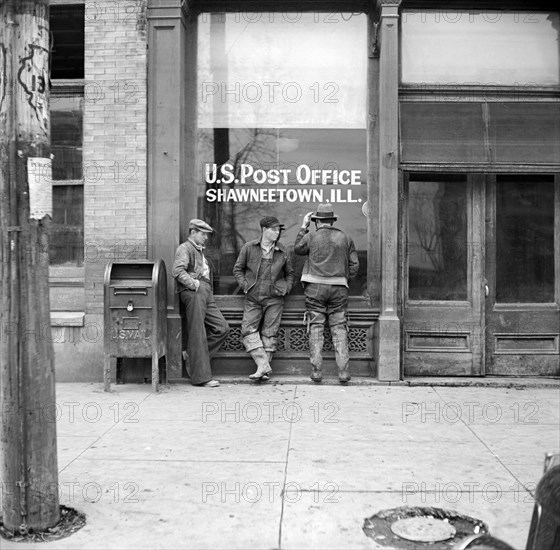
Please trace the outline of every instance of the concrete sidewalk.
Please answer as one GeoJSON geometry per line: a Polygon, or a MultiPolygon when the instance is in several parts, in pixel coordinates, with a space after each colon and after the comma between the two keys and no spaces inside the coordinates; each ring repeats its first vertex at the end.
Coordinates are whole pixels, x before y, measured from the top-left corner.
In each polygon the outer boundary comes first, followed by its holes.
{"type": "Polygon", "coordinates": [[[378,548],[362,531],[364,519],[384,509],[402,506],[433,506],[457,511],[485,521],[493,534],[519,549],[524,548],[533,508],[533,491],[542,474],[544,453],[560,451],[560,394],[557,382],[545,387],[489,387],[350,385],[267,384],[253,385],[224,382],[220,388],[201,388],[183,384],[166,387],[158,394],[152,394],[150,385],[119,385],[104,394],[102,384],[57,384],[58,446],[61,502],[87,514],[87,525],[70,537],[41,545],[0,541],[1,549],[31,548],[194,548],[292,549],[308,548],[378,548]]]}

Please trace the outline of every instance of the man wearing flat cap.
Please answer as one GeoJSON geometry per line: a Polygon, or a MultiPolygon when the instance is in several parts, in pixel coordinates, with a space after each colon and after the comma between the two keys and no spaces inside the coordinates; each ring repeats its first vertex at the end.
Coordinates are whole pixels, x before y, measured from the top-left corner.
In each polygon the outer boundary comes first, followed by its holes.
{"type": "Polygon", "coordinates": [[[266,216],[260,220],[261,238],[244,243],[234,267],[233,272],[239,285],[246,295],[241,330],[242,341],[247,352],[250,353],[257,366],[257,371],[248,377],[255,380],[267,379],[272,371],[270,363],[277,344],[277,335],[279,330],[284,303],[284,296],[290,292],[294,282],[294,268],[285,248],[278,242],[283,226],[276,217],[266,216]]]}
{"type": "Polygon", "coordinates": [[[216,305],[212,290],[210,266],[204,255],[204,246],[213,230],[207,223],[199,219],[192,219],[189,224],[189,238],[177,248],[172,274],[176,281],[177,291],[185,307],[188,334],[187,353],[188,357],[187,370],[193,385],[208,387],[219,386],[219,382],[212,379],[212,374],[210,361],[226,338],[230,329],[229,325],[216,305]]]}
{"type": "Polygon", "coordinates": [[[328,318],[338,370],[339,382],[345,384],[350,380],[347,335],[348,282],[357,275],[359,266],[358,256],[352,239],[339,229],[332,226],[337,219],[330,203],[319,205],[316,213],[310,212],[304,216],[303,224],[296,238],[294,250],[297,255],[308,255],[302,271],[301,281],[304,287],[306,310],[305,316],[309,338],[310,360],[312,367],[311,379],[317,383],[322,381],[322,351],[324,339],[324,325],[328,318]],[[311,221],[315,221],[316,231],[311,234],[308,230],[311,221]]]}

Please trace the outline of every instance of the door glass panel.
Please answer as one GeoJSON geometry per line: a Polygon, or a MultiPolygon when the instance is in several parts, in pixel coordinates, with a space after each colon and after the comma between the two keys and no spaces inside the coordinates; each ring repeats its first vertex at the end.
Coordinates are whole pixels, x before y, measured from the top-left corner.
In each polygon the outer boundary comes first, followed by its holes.
{"type": "Polygon", "coordinates": [[[466,176],[426,174],[410,176],[408,200],[408,229],[407,252],[408,278],[408,299],[413,300],[436,300],[440,301],[467,300],[467,266],[468,258],[467,237],[468,233],[467,210],[467,185],[466,176]]]}
{"type": "Polygon", "coordinates": [[[497,176],[496,205],[496,302],[505,303],[539,303],[554,302],[554,182],[551,176],[527,176],[497,176]]]}
{"type": "Polygon", "coordinates": [[[425,84],[488,85],[556,85],[560,83],[559,14],[553,12],[482,10],[460,10],[450,9],[402,11],[402,82],[407,83],[425,84]]]}
{"type": "MultiPolygon", "coordinates": [[[[367,18],[364,14],[344,14],[334,26],[315,13],[217,13],[200,15],[198,53],[198,214],[215,228],[206,250],[215,267],[215,293],[236,294],[240,292],[231,271],[243,243],[260,236],[259,220],[266,215],[276,215],[286,227],[280,240],[290,251],[305,214],[324,202],[331,202],[338,219],[334,224],[353,238],[360,260],[360,271],[356,280],[351,282],[350,294],[361,295],[366,289],[367,251],[366,219],[361,210],[367,198],[366,126],[367,18]]],[[[301,272],[305,258],[298,256],[294,258],[297,274],[301,272]]],[[[303,293],[298,283],[291,294],[303,293]]]]}

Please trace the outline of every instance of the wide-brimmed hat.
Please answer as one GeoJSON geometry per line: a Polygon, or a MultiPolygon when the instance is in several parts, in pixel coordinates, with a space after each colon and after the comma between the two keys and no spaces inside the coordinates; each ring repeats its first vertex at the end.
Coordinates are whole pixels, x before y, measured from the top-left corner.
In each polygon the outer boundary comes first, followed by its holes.
{"type": "Polygon", "coordinates": [[[324,204],[319,204],[316,214],[313,215],[309,218],[313,221],[319,220],[321,221],[332,220],[336,221],[337,217],[334,215],[333,208],[332,204],[328,203],[324,204]]]}
{"type": "Polygon", "coordinates": [[[273,216],[267,216],[265,217],[264,217],[260,220],[260,224],[261,228],[270,228],[277,227],[277,225],[280,229],[284,229],[285,226],[279,222],[278,218],[277,218],[273,216]]]}
{"type": "Polygon", "coordinates": [[[189,223],[189,230],[195,229],[196,230],[204,232],[211,233],[214,231],[212,227],[208,224],[202,220],[198,219],[192,219],[189,223]]]}

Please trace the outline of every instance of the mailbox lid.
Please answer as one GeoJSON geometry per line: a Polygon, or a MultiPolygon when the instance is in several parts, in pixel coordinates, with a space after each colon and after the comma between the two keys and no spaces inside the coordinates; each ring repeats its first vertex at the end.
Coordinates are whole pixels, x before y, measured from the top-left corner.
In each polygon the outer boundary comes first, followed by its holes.
{"type": "Polygon", "coordinates": [[[109,284],[111,285],[122,282],[128,284],[133,282],[136,285],[152,286],[152,278],[154,262],[148,261],[137,261],[135,262],[113,262],[110,267],[109,284]]]}

